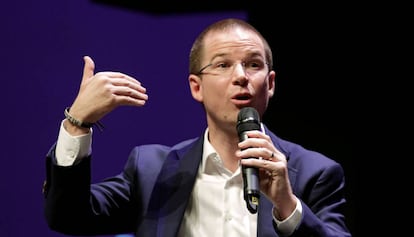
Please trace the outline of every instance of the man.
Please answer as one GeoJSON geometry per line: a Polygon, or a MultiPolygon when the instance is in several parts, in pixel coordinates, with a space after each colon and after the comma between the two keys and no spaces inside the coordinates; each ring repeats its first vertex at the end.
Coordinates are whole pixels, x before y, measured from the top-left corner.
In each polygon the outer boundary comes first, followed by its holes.
{"type": "Polygon", "coordinates": [[[189,139],[171,147],[160,145],[141,145],[133,149],[122,173],[96,184],[90,184],[91,141],[92,133],[91,126],[118,106],[144,106],[148,98],[146,90],[139,81],[125,74],[117,72],[94,72],[94,61],[86,55],[82,82],[77,96],[71,107],[65,110],[66,118],[62,122],[58,139],[47,155],[47,180],[45,188],[45,213],[50,228],[63,233],[77,235],[92,235],[134,232],[138,236],[351,236],[345,224],[343,209],[345,203],[343,169],[339,164],[319,153],[307,150],[296,144],[280,139],[262,123],[261,129],[248,131],[246,140],[240,141],[236,126],[237,116],[242,108],[251,107],[262,117],[275,90],[275,73],[272,69],[273,63],[271,50],[267,42],[257,30],[244,21],[236,19],[225,19],[212,24],[202,32],[194,42],[190,55],[190,73],[188,79],[193,98],[201,103],[206,113],[207,127],[198,138],[189,139]],[[258,168],[261,193],[257,213],[250,212],[243,198],[243,180],[241,166],[258,168]]]}

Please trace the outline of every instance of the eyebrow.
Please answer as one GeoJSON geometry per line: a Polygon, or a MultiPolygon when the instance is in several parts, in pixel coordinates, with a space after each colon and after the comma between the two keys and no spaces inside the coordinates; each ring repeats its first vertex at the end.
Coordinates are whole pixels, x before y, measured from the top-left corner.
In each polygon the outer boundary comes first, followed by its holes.
{"type": "MultiPolygon", "coordinates": [[[[252,51],[247,54],[245,58],[252,58],[259,57],[263,59],[264,60],[265,60],[265,56],[264,55],[263,56],[261,52],[257,51],[252,51]]],[[[209,62],[211,62],[215,60],[217,58],[222,57],[226,57],[230,55],[229,53],[218,53],[213,56],[209,62]]]]}

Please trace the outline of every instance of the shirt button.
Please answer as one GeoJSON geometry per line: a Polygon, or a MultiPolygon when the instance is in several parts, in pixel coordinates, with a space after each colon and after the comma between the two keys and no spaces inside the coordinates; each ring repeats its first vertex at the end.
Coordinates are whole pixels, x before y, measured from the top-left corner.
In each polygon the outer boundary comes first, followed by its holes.
{"type": "Polygon", "coordinates": [[[232,220],[232,216],[228,213],[226,213],[225,216],[225,221],[227,222],[232,220]]]}

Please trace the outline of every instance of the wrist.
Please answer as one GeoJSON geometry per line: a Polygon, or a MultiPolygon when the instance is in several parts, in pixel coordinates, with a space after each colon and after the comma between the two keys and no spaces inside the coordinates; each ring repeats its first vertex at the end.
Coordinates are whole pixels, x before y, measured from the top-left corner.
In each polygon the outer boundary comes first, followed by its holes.
{"type": "Polygon", "coordinates": [[[77,136],[86,134],[91,132],[91,128],[85,128],[77,126],[71,123],[68,119],[64,119],[63,124],[62,122],[63,127],[66,131],[68,133],[73,136],[77,136]]]}
{"type": "Polygon", "coordinates": [[[91,127],[96,126],[102,131],[104,127],[103,124],[98,121],[95,123],[83,121],[76,118],[71,115],[69,111],[70,111],[70,107],[68,107],[64,110],[64,114],[66,118],[66,119],[70,124],[83,130],[88,129],[88,131],[91,127]]]}

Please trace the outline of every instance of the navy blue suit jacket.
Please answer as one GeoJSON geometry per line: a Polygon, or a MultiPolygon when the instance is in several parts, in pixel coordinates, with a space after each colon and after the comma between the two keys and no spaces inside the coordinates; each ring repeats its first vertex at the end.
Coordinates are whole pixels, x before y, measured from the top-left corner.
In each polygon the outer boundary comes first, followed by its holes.
{"type": "MultiPolygon", "coordinates": [[[[49,227],[56,231],[73,235],[91,235],[125,233],[134,233],[140,237],[172,237],[177,235],[195,180],[202,157],[203,136],[179,143],[172,147],[154,144],[138,146],[133,149],[121,174],[107,179],[100,183],[90,185],[90,157],[81,159],[76,165],[69,167],[60,167],[55,164],[54,145],[47,154],[46,164],[47,174],[44,190],[45,202],[45,214],[49,227]]],[[[303,216],[300,224],[292,236],[351,236],[346,226],[343,213],[345,204],[344,191],[344,173],[341,165],[319,153],[308,150],[298,145],[279,138],[265,127],[267,133],[271,138],[276,147],[288,157],[289,176],[294,194],[300,199],[303,207],[303,216]]],[[[272,217],[272,204],[262,194],[258,212],[258,236],[279,236],[277,229],[272,217]]]]}

